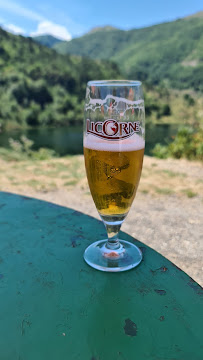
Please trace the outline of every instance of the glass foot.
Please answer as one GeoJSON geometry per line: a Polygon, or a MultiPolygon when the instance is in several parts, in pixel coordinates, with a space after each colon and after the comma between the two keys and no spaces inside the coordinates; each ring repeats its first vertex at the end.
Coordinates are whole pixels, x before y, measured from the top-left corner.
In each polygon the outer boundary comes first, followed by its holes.
{"type": "Polygon", "coordinates": [[[106,247],[107,240],[102,240],[94,243],[89,246],[85,251],[84,255],[84,259],[88,265],[94,268],[102,271],[111,272],[119,272],[129,270],[137,266],[141,262],[142,258],[142,252],[138,247],[131,243],[123,240],[119,240],[120,244],[119,248],[115,250],[110,249],[106,247]]]}

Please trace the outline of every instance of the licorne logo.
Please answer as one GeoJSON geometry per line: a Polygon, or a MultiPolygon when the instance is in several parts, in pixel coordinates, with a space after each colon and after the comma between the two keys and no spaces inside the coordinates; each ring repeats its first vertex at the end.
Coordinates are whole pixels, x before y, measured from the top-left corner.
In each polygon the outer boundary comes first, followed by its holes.
{"type": "Polygon", "coordinates": [[[112,119],[108,119],[103,122],[93,122],[88,119],[86,121],[86,134],[92,134],[98,137],[103,138],[107,140],[119,140],[127,138],[131,136],[135,133],[140,131],[140,122],[117,122],[116,120],[112,119]]]}

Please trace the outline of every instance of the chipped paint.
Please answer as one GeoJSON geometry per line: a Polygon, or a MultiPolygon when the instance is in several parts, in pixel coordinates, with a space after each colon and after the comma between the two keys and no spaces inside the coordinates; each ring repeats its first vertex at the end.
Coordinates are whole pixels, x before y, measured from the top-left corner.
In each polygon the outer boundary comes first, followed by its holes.
{"type": "Polygon", "coordinates": [[[77,240],[72,240],[71,245],[74,249],[77,245],[76,242],[76,241],[77,240]]]}
{"type": "Polygon", "coordinates": [[[137,326],[132,320],[128,318],[128,319],[125,320],[125,324],[124,329],[126,335],[131,336],[136,336],[137,334],[137,326]]]}
{"type": "Polygon", "coordinates": [[[154,270],[151,269],[150,271],[154,274],[157,272],[159,272],[164,273],[168,271],[168,268],[164,266],[161,267],[154,270]]]}
{"type": "Polygon", "coordinates": [[[154,290],[157,294],[162,295],[160,296],[166,295],[166,291],[165,290],[155,289],[154,290]]]}
{"type": "Polygon", "coordinates": [[[191,278],[189,279],[191,280],[187,283],[197,294],[202,296],[203,294],[203,288],[198,284],[191,278]]]}

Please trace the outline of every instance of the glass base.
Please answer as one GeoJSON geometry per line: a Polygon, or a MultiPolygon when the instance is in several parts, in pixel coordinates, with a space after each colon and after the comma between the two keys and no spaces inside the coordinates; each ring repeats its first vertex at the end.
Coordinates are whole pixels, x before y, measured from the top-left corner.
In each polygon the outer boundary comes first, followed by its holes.
{"type": "Polygon", "coordinates": [[[123,240],[119,240],[121,246],[117,249],[110,249],[106,247],[107,240],[102,240],[94,243],[89,246],[85,251],[84,255],[84,259],[88,265],[98,270],[109,272],[119,272],[129,270],[137,266],[141,262],[142,258],[142,252],[138,247],[131,243],[123,240]]]}

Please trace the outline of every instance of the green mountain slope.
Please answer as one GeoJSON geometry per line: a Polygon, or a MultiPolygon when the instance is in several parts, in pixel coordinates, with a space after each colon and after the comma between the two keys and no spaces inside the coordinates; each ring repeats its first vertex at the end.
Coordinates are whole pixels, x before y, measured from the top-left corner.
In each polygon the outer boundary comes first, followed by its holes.
{"type": "Polygon", "coordinates": [[[79,38],[74,39],[69,42],[62,42],[54,45],[55,50],[63,54],[67,53],[86,56],[96,59],[110,59],[117,62],[126,77],[139,79],[154,85],[161,84],[180,89],[185,89],[190,88],[203,91],[203,11],[196,15],[175,21],[161,24],[145,28],[126,31],[119,30],[99,31],[87,34],[79,38]]]}
{"type": "Polygon", "coordinates": [[[70,53],[73,54],[85,56],[89,56],[93,58],[97,58],[104,59],[114,56],[116,50],[116,53],[123,48],[126,47],[127,39],[128,32],[120,30],[119,29],[106,31],[106,30],[101,28],[99,31],[91,31],[83,36],[78,38],[73,39],[68,42],[63,40],[60,44],[56,44],[54,47],[59,53],[64,54],[70,53]]]}
{"type": "MultiPolygon", "coordinates": [[[[46,46],[50,48],[54,48],[55,45],[62,42],[66,44],[67,42],[48,34],[47,35],[33,36],[32,39],[38,43],[42,45],[46,46]]],[[[117,28],[110,26],[106,26],[104,27],[96,27],[89,31],[88,34],[90,34],[100,32],[106,32],[114,30],[118,30],[117,28]]],[[[61,53],[63,54],[63,50],[61,53]]],[[[60,51],[59,52],[60,54],[60,51]]]]}
{"type": "Polygon", "coordinates": [[[95,78],[99,79],[118,78],[120,75],[116,64],[108,61],[92,60],[92,59],[69,55],[65,56],[56,53],[56,51],[40,45],[33,41],[33,39],[20,36],[13,35],[5,31],[0,28],[0,70],[1,74],[0,79],[0,127],[15,125],[21,126],[28,125],[35,126],[39,125],[66,124],[74,124],[78,122],[82,122],[83,116],[83,103],[85,94],[86,82],[95,78]]]}
{"type": "Polygon", "coordinates": [[[63,41],[59,39],[54,37],[55,36],[49,35],[39,35],[41,36],[37,36],[33,37],[33,40],[40,44],[51,48],[58,43],[62,42],[63,41]]]}

